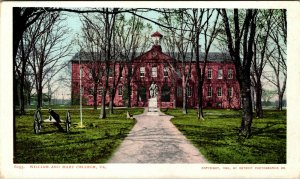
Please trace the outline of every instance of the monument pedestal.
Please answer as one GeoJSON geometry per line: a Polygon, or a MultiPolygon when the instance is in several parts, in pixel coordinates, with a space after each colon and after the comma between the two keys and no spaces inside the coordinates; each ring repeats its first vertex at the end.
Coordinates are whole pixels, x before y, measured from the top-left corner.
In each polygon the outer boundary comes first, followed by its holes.
{"type": "Polygon", "coordinates": [[[151,115],[158,115],[157,100],[156,96],[155,98],[150,98],[148,102],[148,114],[151,115]]]}

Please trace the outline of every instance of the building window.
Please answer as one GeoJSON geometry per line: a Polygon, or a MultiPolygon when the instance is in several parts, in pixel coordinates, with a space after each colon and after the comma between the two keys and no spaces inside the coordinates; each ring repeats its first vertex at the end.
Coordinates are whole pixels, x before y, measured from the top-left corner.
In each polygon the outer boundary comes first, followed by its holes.
{"type": "Polygon", "coordinates": [[[233,69],[228,69],[228,79],[233,79],[233,69]]]}
{"type": "Polygon", "coordinates": [[[102,96],[103,92],[103,87],[100,87],[99,90],[99,95],[102,96]]]}
{"type": "Polygon", "coordinates": [[[208,79],[212,79],[212,69],[210,68],[208,68],[208,73],[207,77],[208,75],[208,79]]]}
{"type": "Polygon", "coordinates": [[[187,96],[190,97],[192,96],[192,87],[191,86],[187,86],[186,91],[187,89],[187,96]]]}
{"type": "Polygon", "coordinates": [[[164,65],[164,77],[168,77],[168,69],[167,65],[164,65]]]}
{"type": "Polygon", "coordinates": [[[140,77],[144,77],[145,75],[145,67],[140,67],[140,77]]]}
{"type": "Polygon", "coordinates": [[[223,77],[223,70],[222,69],[218,69],[218,79],[222,79],[223,77]]]}
{"type": "Polygon", "coordinates": [[[218,97],[222,97],[222,88],[221,87],[217,87],[217,95],[218,97]]]}
{"type": "Polygon", "coordinates": [[[151,77],[157,77],[157,67],[152,67],[151,73],[151,77]]]}
{"type": "Polygon", "coordinates": [[[212,97],[212,87],[210,86],[209,85],[208,89],[207,93],[208,91],[207,95],[208,97],[212,97]]]}
{"type": "Polygon", "coordinates": [[[233,87],[229,87],[228,90],[228,97],[232,97],[233,95],[233,87]]]}
{"type": "Polygon", "coordinates": [[[119,86],[118,89],[118,95],[121,96],[123,95],[123,91],[122,86],[119,86]]]}
{"type": "Polygon", "coordinates": [[[182,87],[177,87],[177,97],[182,97],[182,87]]]}
{"type": "Polygon", "coordinates": [[[164,85],[162,86],[161,95],[161,101],[164,102],[169,102],[170,100],[170,87],[166,85],[164,85]]]}

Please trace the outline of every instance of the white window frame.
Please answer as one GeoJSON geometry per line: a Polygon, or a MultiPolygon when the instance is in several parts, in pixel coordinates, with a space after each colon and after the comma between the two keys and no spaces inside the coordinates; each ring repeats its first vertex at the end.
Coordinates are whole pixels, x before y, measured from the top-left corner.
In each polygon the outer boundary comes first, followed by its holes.
{"type": "Polygon", "coordinates": [[[187,92],[186,90],[187,96],[187,97],[191,97],[192,95],[192,86],[187,86],[186,88],[187,92]]]}
{"type": "Polygon", "coordinates": [[[140,67],[140,77],[145,77],[145,67],[140,67]]]}
{"type": "Polygon", "coordinates": [[[151,77],[157,77],[157,66],[153,67],[151,69],[151,77]],[[155,69],[155,70],[154,71],[154,69],[155,69]]]}
{"type": "Polygon", "coordinates": [[[217,97],[222,97],[222,87],[217,87],[217,97]]]}
{"type": "Polygon", "coordinates": [[[208,86],[207,96],[210,97],[212,97],[212,87],[210,86],[208,86]]]}
{"type": "Polygon", "coordinates": [[[228,75],[227,73],[228,79],[233,79],[233,69],[231,68],[228,69],[228,75]]]}
{"type": "Polygon", "coordinates": [[[212,68],[208,68],[208,72],[207,77],[208,79],[212,79],[212,68]]]}
{"type": "Polygon", "coordinates": [[[218,79],[222,79],[223,77],[223,69],[219,68],[218,71],[218,79]]]}

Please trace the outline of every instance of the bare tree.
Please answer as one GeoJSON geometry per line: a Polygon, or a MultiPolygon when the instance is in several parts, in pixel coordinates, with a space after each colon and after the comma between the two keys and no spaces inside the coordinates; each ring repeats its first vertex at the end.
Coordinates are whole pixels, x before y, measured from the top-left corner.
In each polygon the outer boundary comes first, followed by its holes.
{"type": "Polygon", "coordinates": [[[223,18],[224,26],[226,34],[229,52],[232,58],[236,68],[237,72],[237,80],[238,80],[241,92],[242,106],[243,108],[241,125],[240,130],[240,135],[248,138],[251,134],[251,129],[253,114],[252,108],[251,89],[250,91],[251,83],[250,72],[251,64],[253,57],[253,47],[256,29],[256,20],[257,10],[249,9],[245,10],[246,14],[242,16],[238,9],[234,9],[233,14],[233,22],[234,27],[233,31],[234,33],[232,35],[232,30],[230,27],[230,22],[227,14],[227,10],[223,9],[222,8],[221,13],[223,18]],[[242,23],[240,26],[240,21],[242,23]],[[240,56],[242,53],[242,58],[240,56]]]}
{"type": "Polygon", "coordinates": [[[261,80],[264,69],[266,65],[267,61],[265,57],[266,50],[268,43],[269,36],[270,32],[273,27],[272,24],[273,10],[259,10],[258,13],[257,22],[257,26],[258,26],[254,44],[254,58],[252,62],[251,71],[251,75],[252,83],[255,93],[255,103],[256,117],[263,117],[262,100],[262,82],[261,80]]]}
{"type": "Polygon", "coordinates": [[[104,59],[105,67],[105,81],[101,103],[101,108],[100,117],[101,119],[106,118],[106,114],[105,107],[106,100],[105,98],[108,87],[109,72],[110,68],[110,63],[112,59],[112,55],[113,31],[115,27],[116,14],[117,14],[118,10],[118,8],[108,9],[110,8],[103,8],[104,13],[98,15],[101,16],[101,17],[104,29],[103,30],[104,36],[103,40],[104,46],[104,53],[105,61],[104,59]],[[114,12],[116,13],[112,13],[113,12],[114,12]]]}
{"type": "MultiPolygon", "coordinates": [[[[187,84],[189,79],[190,79],[192,59],[193,59],[193,54],[190,53],[191,47],[191,40],[188,38],[192,36],[192,31],[189,31],[187,21],[185,14],[187,13],[188,9],[175,9],[174,11],[170,11],[165,9],[162,10],[163,17],[161,21],[168,26],[173,27],[167,30],[163,29],[166,27],[161,28],[167,35],[164,42],[170,47],[166,49],[168,52],[174,59],[178,59],[179,63],[169,64],[174,75],[179,77],[182,73],[182,92],[183,90],[182,113],[187,115],[187,84]]],[[[174,78],[172,83],[176,83],[176,78],[174,78]]]]}
{"type": "Polygon", "coordinates": [[[272,84],[276,87],[277,91],[278,101],[277,108],[282,111],[283,103],[283,98],[286,88],[287,75],[286,54],[286,41],[287,33],[286,29],[287,25],[286,18],[286,10],[277,10],[280,12],[276,12],[274,22],[274,28],[272,28],[270,35],[271,38],[273,43],[270,47],[267,47],[267,52],[266,58],[274,73],[273,75],[269,76],[265,75],[266,79],[272,84]]]}
{"type": "Polygon", "coordinates": [[[132,79],[132,74],[134,74],[134,70],[132,67],[132,60],[137,56],[145,52],[146,49],[149,45],[150,40],[148,36],[141,33],[149,34],[152,29],[151,24],[146,24],[139,18],[135,16],[131,16],[128,20],[124,14],[120,14],[116,23],[116,30],[115,28],[117,38],[116,39],[117,43],[120,44],[120,58],[121,62],[119,68],[120,73],[123,69],[126,75],[125,94],[125,99],[127,100],[126,105],[127,107],[131,107],[131,93],[132,89],[130,84],[132,79]]]}
{"type": "Polygon", "coordinates": [[[19,95],[20,112],[21,114],[25,113],[25,108],[24,110],[25,102],[25,98],[24,94],[25,90],[26,76],[28,76],[30,72],[28,68],[27,67],[30,56],[31,58],[33,48],[42,34],[44,34],[46,30],[49,26],[49,24],[46,24],[46,26],[41,26],[46,16],[42,15],[38,17],[40,18],[34,20],[34,25],[28,26],[24,32],[23,31],[22,37],[20,40],[20,44],[18,47],[17,52],[14,63],[14,71],[16,76],[18,77],[19,81],[18,87],[19,95]]]}
{"type": "Polygon", "coordinates": [[[206,9],[193,9],[192,15],[188,14],[190,21],[191,19],[191,31],[194,31],[192,38],[193,47],[196,59],[197,84],[198,87],[197,92],[198,99],[197,100],[197,110],[198,108],[197,115],[198,119],[204,119],[203,108],[203,85],[205,78],[205,74],[207,62],[208,55],[212,44],[218,33],[217,26],[218,21],[219,13],[214,10],[206,9]],[[201,33],[203,33],[204,41],[204,48],[205,50],[204,52],[203,67],[201,71],[200,62],[200,37],[201,33]],[[211,25],[210,19],[215,13],[216,17],[211,28],[210,23],[211,25]]]}
{"type": "Polygon", "coordinates": [[[44,85],[47,87],[47,92],[45,96],[47,97],[48,105],[51,105],[52,103],[53,95],[58,91],[59,87],[58,83],[60,82],[60,79],[52,79],[55,77],[51,75],[53,74],[51,73],[55,73],[53,70],[50,74],[50,71],[45,77],[46,82],[47,80],[47,84],[44,85]]]}
{"type": "MultiPolygon", "coordinates": [[[[68,29],[64,26],[62,24],[63,19],[61,18],[59,13],[53,13],[49,14],[46,14],[44,19],[40,26],[43,27],[48,27],[47,29],[43,29],[45,32],[40,36],[35,44],[34,44],[31,57],[29,61],[29,65],[31,66],[35,80],[35,87],[37,95],[37,107],[42,107],[42,95],[44,86],[47,84],[46,75],[51,73],[49,79],[56,75],[65,65],[64,63],[60,63],[63,58],[69,55],[70,51],[71,44],[65,44],[66,36],[68,29]]],[[[39,25],[38,23],[33,25],[39,25]]]]}
{"type": "MultiPolygon", "coordinates": [[[[99,85],[102,85],[102,78],[104,73],[103,65],[105,60],[104,59],[104,52],[103,33],[102,35],[103,27],[99,23],[99,19],[98,19],[94,16],[91,17],[86,15],[83,15],[83,19],[81,20],[83,25],[82,30],[82,36],[80,37],[81,41],[79,44],[81,50],[80,54],[80,58],[86,58],[85,61],[85,67],[86,67],[88,71],[86,76],[88,79],[88,83],[92,84],[93,106],[94,110],[98,109],[97,108],[97,104],[98,90],[99,85]]],[[[105,95],[102,94],[102,97],[105,97],[105,95]]]]}

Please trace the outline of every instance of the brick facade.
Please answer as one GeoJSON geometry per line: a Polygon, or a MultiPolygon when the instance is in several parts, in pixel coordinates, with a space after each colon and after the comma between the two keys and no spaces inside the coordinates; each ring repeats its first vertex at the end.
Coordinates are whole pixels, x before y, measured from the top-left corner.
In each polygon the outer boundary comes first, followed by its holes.
{"type": "MultiPolygon", "coordinates": [[[[153,47],[147,52],[138,57],[134,58],[130,63],[117,62],[115,66],[115,77],[109,77],[109,88],[115,79],[118,82],[116,86],[114,102],[114,106],[124,106],[124,102],[123,97],[127,82],[128,71],[131,70],[132,76],[130,83],[132,92],[131,95],[131,106],[146,107],[148,106],[149,92],[149,88],[152,82],[156,83],[158,87],[158,108],[171,108],[175,106],[179,107],[182,106],[183,95],[182,92],[183,70],[189,71],[189,65],[183,66],[180,60],[175,59],[162,52],[160,45],[153,45],[153,47]],[[124,67],[120,74],[119,68],[122,64],[124,67]]],[[[230,60],[210,59],[207,64],[205,73],[206,77],[203,90],[203,107],[208,108],[240,108],[240,101],[239,86],[236,77],[236,73],[234,65],[230,60]]],[[[191,75],[187,83],[187,103],[188,107],[193,108],[197,106],[197,86],[196,63],[192,60],[191,67],[191,75]]],[[[93,94],[92,96],[93,83],[91,82],[88,65],[88,60],[82,60],[81,65],[83,69],[82,85],[84,89],[83,100],[85,105],[93,105],[93,94]]],[[[79,60],[73,57],[72,64],[72,98],[75,98],[79,96],[79,60]]],[[[104,76],[98,86],[97,99],[98,105],[100,105],[102,97],[100,93],[102,87],[105,81],[104,76]]],[[[107,92],[106,99],[107,105],[109,101],[109,96],[107,92]]],[[[199,63],[202,70],[203,68],[203,63],[199,63]]],[[[215,57],[222,57],[222,53],[215,57]]],[[[99,66],[103,66],[103,64],[99,62],[99,66]]]]}

